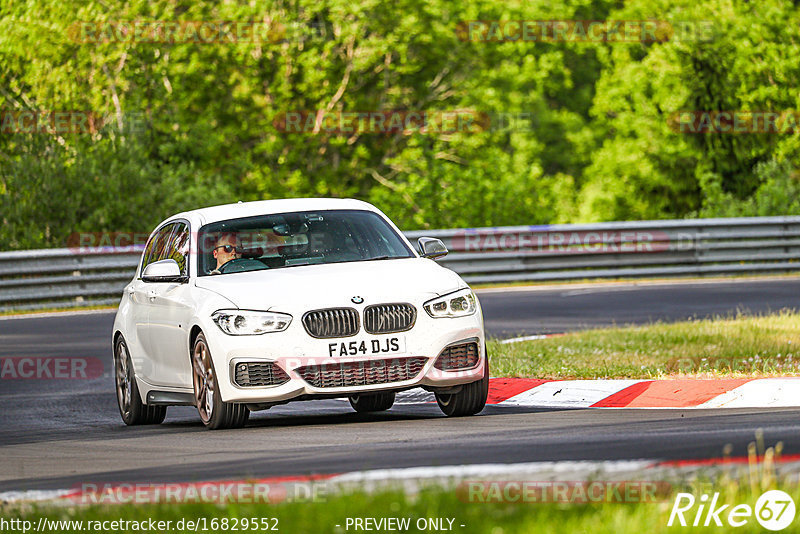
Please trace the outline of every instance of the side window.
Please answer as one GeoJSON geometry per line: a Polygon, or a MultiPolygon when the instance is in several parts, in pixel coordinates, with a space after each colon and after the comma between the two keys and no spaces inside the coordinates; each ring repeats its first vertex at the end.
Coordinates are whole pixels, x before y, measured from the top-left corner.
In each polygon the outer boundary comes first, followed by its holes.
{"type": "Polygon", "coordinates": [[[158,234],[152,234],[149,239],[146,245],[145,249],[143,253],[143,258],[141,267],[142,271],[149,263],[152,263],[151,258],[153,257],[155,245],[157,241],[158,234]]]}
{"type": "Polygon", "coordinates": [[[163,253],[166,248],[166,244],[170,234],[175,224],[170,224],[165,226],[152,236],[146,247],[144,258],[142,265],[142,270],[150,264],[161,259],[164,259],[163,253]]]}
{"type": "Polygon", "coordinates": [[[187,260],[189,251],[189,229],[187,224],[180,222],[166,225],[162,228],[152,237],[146,248],[142,269],[151,263],[166,259],[172,259],[176,261],[181,269],[183,275],[188,275],[188,264],[187,260]]]}
{"type": "Polygon", "coordinates": [[[188,263],[187,261],[189,249],[189,227],[184,223],[176,223],[171,234],[167,246],[166,254],[163,259],[172,259],[177,262],[181,270],[182,275],[188,275],[188,263]]]}

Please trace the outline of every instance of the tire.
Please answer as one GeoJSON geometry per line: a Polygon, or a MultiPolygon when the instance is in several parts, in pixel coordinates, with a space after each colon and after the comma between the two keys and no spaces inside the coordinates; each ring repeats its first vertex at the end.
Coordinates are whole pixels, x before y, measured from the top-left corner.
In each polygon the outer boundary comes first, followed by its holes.
{"type": "Polygon", "coordinates": [[[191,357],[195,405],[202,421],[207,428],[212,430],[221,429],[242,428],[248,420],[250,411],[245,404],[230,403],[222,401],[220,396],[217,375],[214,369],[209,349],[203,333],[199,333],[193,345],[191,357]]]}
{"type": "Polygon", "coordinates": [[[349,397],[350,404],[356,412],[363,413],[382,411],[390,409],[394,403],[395,399],[395,392],[391,391],[371,394],[365,394],[353,395],[349,397]]]}
{"type": "Polygon", "coordinates": [[[160,424],[165,419],[167,406],[150,406],[143,404],[136,380],[131,358],[126,343],[121,336],[115,341],[114,352],[115,382],[118,406],[123,422],[130,426],[137,425],[160,424]]]}
{"type": "Polygon", "coordinates": [[[450,394],[442,394],[436,393],[435,396],[438,404],[443,413],[449,417],[454,417],[474,415],[480,412],[484,409],[488,397],[489,375],[489,363],[487,356],[484,367],[485,369],[483,378],[477,381],[464,385],[458,393],[450,394]]]}

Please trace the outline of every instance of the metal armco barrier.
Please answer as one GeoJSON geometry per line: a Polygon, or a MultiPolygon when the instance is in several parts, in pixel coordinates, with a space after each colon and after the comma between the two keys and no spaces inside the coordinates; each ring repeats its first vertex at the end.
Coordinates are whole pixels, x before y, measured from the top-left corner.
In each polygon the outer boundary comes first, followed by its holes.
{"type": "MultiPolygon", "coordinates": [[[[572,280],[612,278],[701,276],[800,271],[800,216],[780,217],[674,220],[415,231],[405,233],[412,243],[422,236],[442,238],[450,252],[440,263],[457,272],[469,283],[572,280]]],[[[112,304],[118,303],[123,286],[132,278],[142,247],[130,247],[121,252],[110,249],[53,249],[0,253],[0,311],[112,304]]]]}

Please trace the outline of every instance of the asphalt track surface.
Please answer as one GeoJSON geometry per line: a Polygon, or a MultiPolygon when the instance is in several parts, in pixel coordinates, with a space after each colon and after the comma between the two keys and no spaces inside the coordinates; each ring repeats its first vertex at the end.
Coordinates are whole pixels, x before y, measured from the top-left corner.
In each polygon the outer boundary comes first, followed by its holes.
{"type": "MultiPolygon", "coordinates": [[[[767,446],[783,440],[785,454],[800,454],[800,409],[682,410],[553,410],[488,406],[480,416],[447,420],[435,404],[398,405],[379,415],[355,414],[346,401],[331,400],[296,403],[253,414],[245,429],[210,433],[201,425],[193,407],[171,407],[164,425],[126,428],[119,419],[110,370],[110,329],[113,313],[95,314],[0,320],[0,356],[92,357],[102,359],[104,376],[86,380],[0,380],[0,491],[69,488],[82,483],[152,483],[346,472],[371,469],[464,464],[580,460],[719,458],[726,444],[731,444],[733,456],[744,455],[758,428],[762,429],[767,446]]],[[[555,332],[612,324],[639,323],[749,312],[758,313],[800,307],[800,279],[780,279],[701,284],[685,283],[624,285],[483,292],[480,296],[489,334],[499,336],[555,332]]]]}

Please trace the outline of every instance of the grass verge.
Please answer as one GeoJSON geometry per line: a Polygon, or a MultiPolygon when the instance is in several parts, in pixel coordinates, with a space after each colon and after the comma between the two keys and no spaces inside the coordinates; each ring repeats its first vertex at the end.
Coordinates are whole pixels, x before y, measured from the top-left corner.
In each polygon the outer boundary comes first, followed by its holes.
{"type": "MultiPolygon", "coordinates": [[[[399,490],[370,493],[361,492],[332,496],[323,501],[274,504],[170,504],[98,506],[63,508],[35,508],[6,510],[1,516],[6,520],[27,520],[34,531],[41,517],[47,520],[48,531],[63,533],[94,530],[89,522],[108,522],[122,519],[130,521],[171,521],[160,532],[224,532],[238,530],[265,532],[261,518],[267,518],[267,525],[282,533],[340,533],[362,531],[348,526],[348,518],[407,518],[409,526],[404,532],[432,532],[431,523],[420,529],[419,519],[443,519],[443,525],[452,525],[452,532],[505,534],[510,533],[562,533],[566,532],[623,533],[661,532],[683,530],[677,523],[672,527],[667,527],[676,492],[663,495],[654,502],[603,503],[473,502],[464,490],[429,488],[411,496],[399,490]],[[187,527],[187,521],[199,521],[198,528],[187,527]],[[79,521],[83,523],[56,523],[52,521],[79,521]],[[255,529],[250,527],[252,519],[259,526],[255,529]]],[[[754,508],[762,489],[717,483],[710,489],[709,498],[719,491],[719,504],[730,504],[720,518],[724,527],[690,528],[692,532],[728,531],[727,514],[735,505],[746,504],[754,508]]],[[[744,526],[734,529],[738,532],[763,532],[755,517],[750,516],[744,526]]],[[[683,515],[690,526],[698,510],[700,493],[696,492],[697,504],[683,515]]],[[[800,502],[800,492],[796,486],[782,487],[796,502],[800,502]]],[[[115,531],[140,532],[129,526],[115,531]]],[[[790,527],[783,532],[796,532],[797,528],[790,527]]],[[[706,517],[702,514],[700,525],[706,517]]]]}
{"type": "Polygon", "coordinates": [[[577,332],[551,338],[503,344],[498,341],[489,341],[489,353],[492,358],[492,375],[557,379],[665,378],[693,377],[700,378],[783,376],[800,374],[800,313],[784,312],[775,315],[724,317],[675,323],[657,323],[645,326],[607,328],[577,332]]]}

